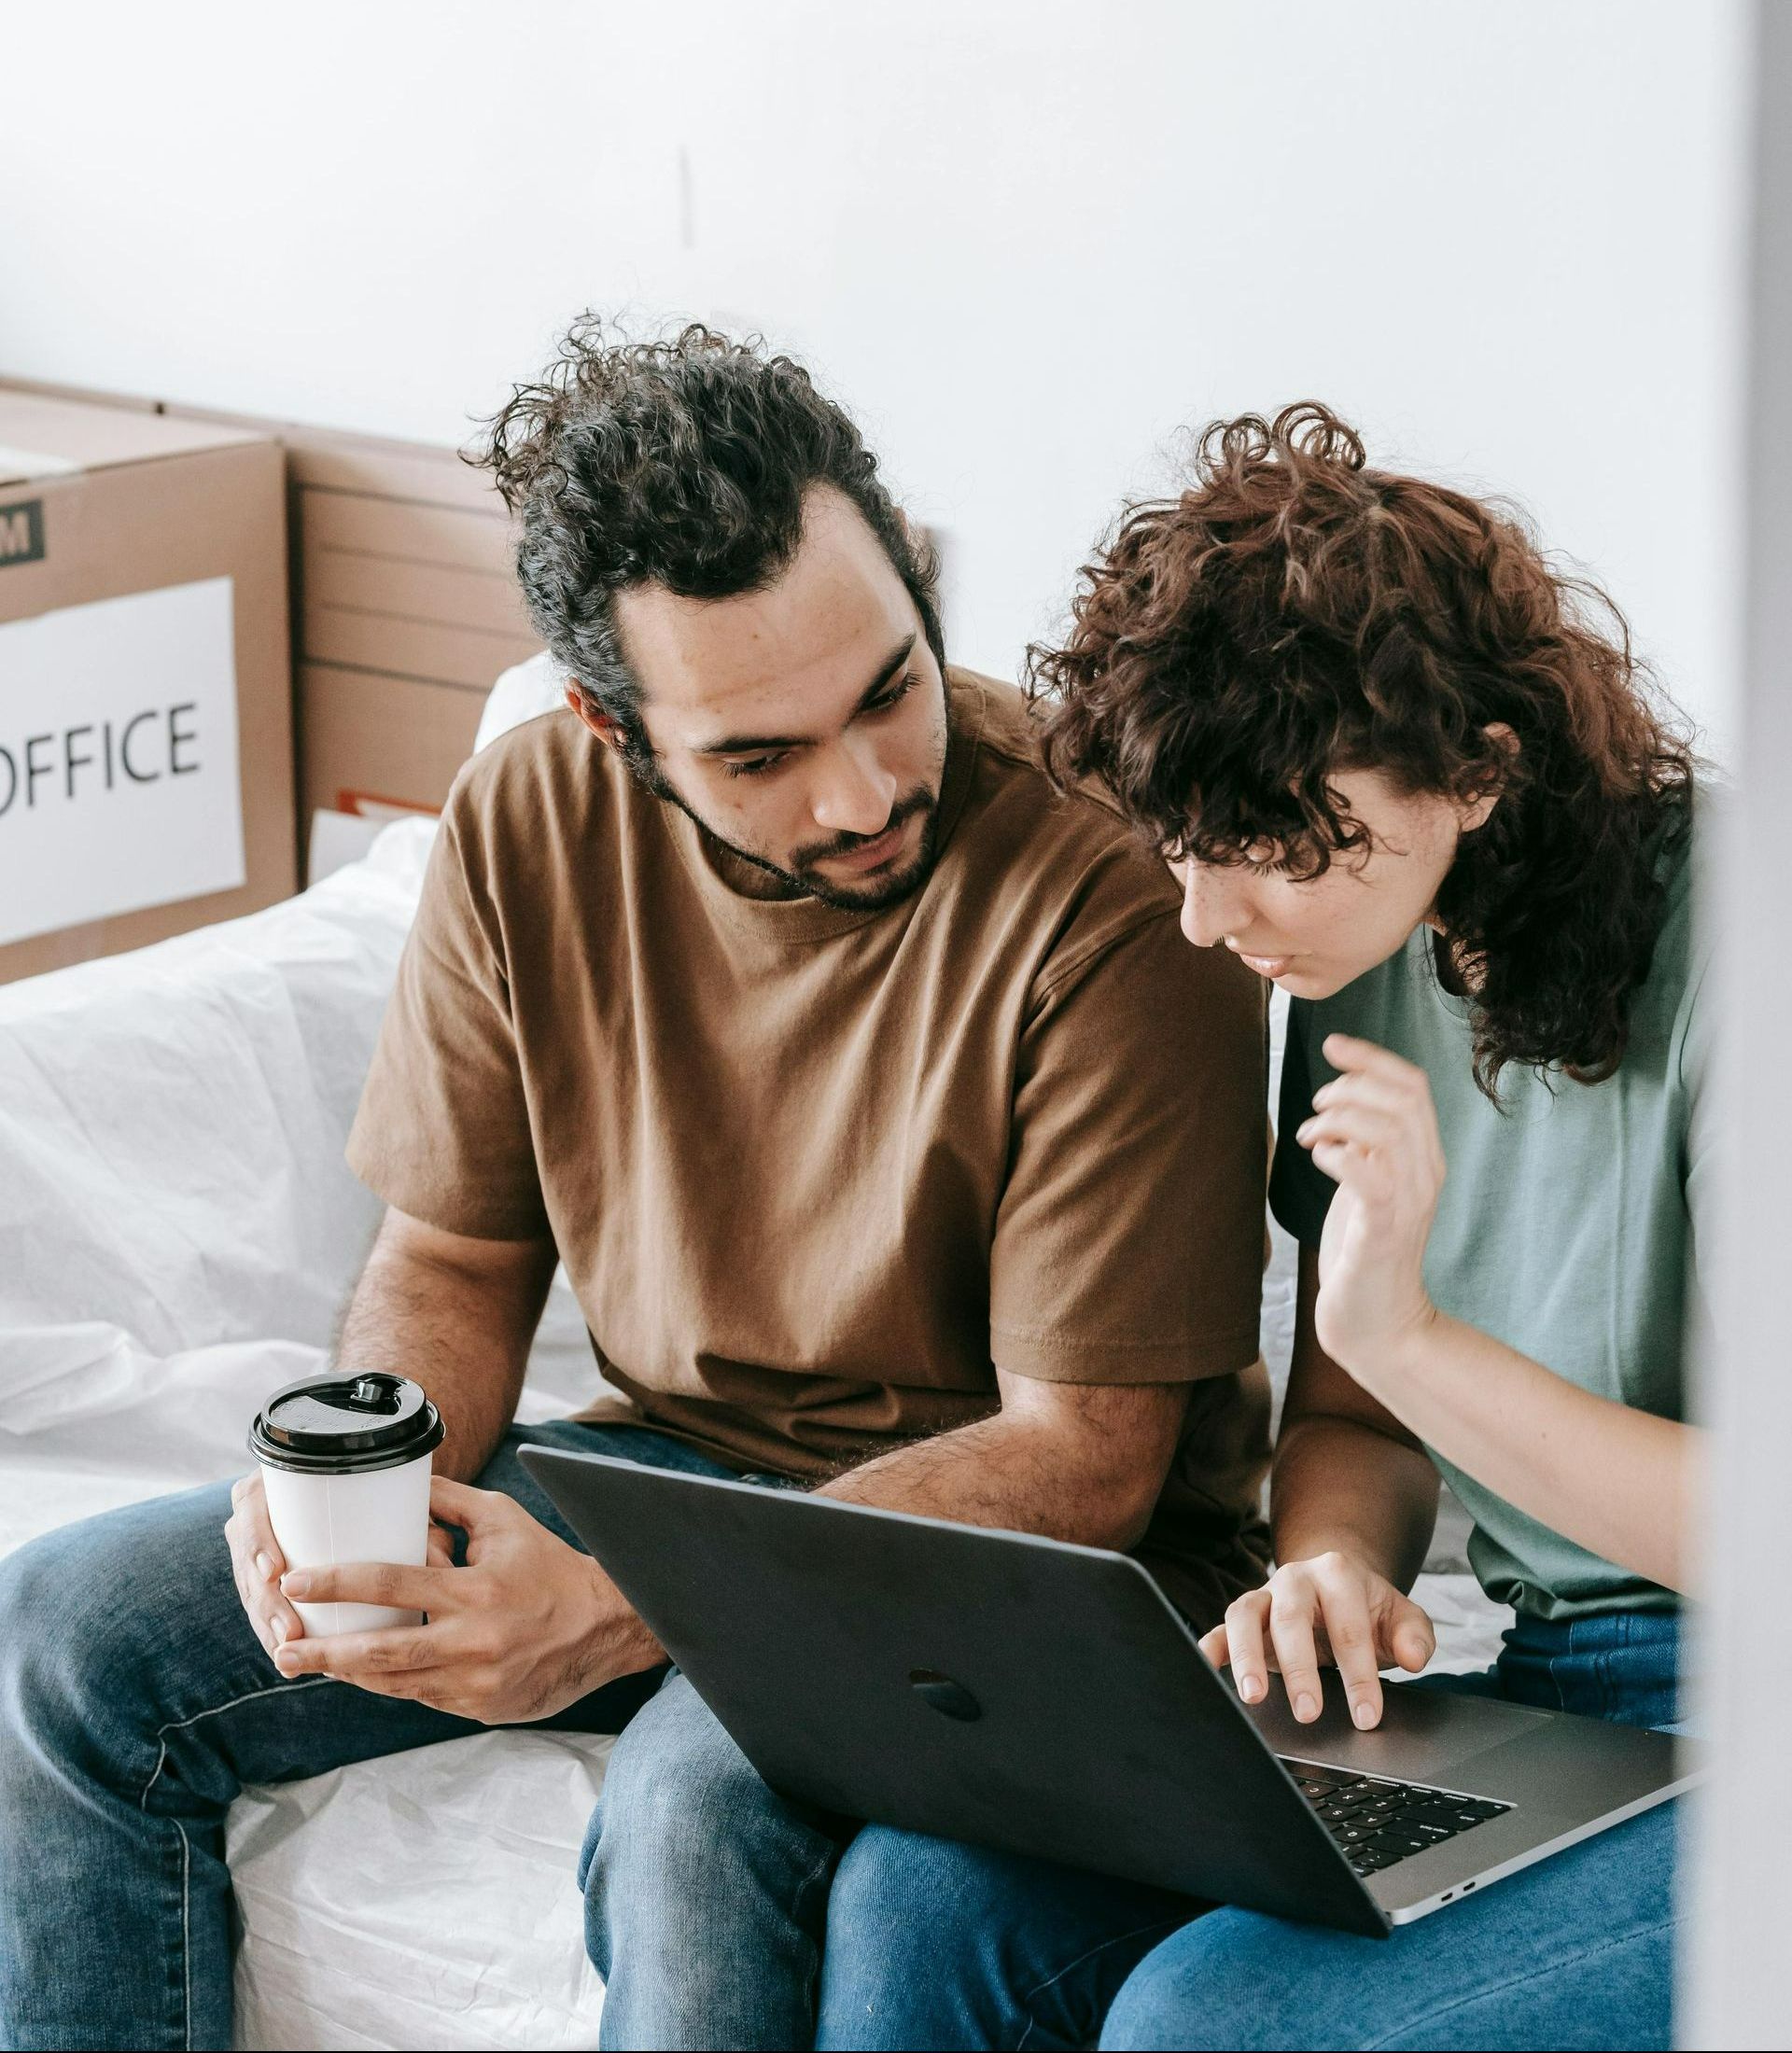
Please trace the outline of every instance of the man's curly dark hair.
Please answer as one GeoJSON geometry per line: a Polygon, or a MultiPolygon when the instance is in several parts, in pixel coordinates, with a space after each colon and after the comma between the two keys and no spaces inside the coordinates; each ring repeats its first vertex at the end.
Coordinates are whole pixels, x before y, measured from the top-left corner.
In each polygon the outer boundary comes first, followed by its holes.
{"type": "Polygon", "coordinates": [[[1476,1076],[1491,1096],[1506,1062],[1529,1064],[1591,1083],[1611,1076],[1624,1056],[1631,996],[1647,971],[1662,911],[1661,853],[1690,817],[1696,766],[1681,718],[1635,659],[1624,618],[1597,587],[1556,573],[1519,515],[1425,481],[1370,468],[1358,435],[1323,404],[1210,424],[1198,440],[1192,483],[1177,498],[1132,506],[1080,581],[1068,641],[1029,650],[1029,684],[1056,778],[1098,777],[1155,847],[1221,864],[1268,845],[1297,876],[1318,876],[1338,854],[1366,847],[1367,830],[1343,808],[1331,778],[1354,768],[1380,771],[1409,794],[1502,795],[1485,825],[1463,837],[1435,909],[1471,977],[1476,1076]],[[1518,738],[1516,754],[1485,731],[1503,723],[1518,738]]]}
{"type": "Polygon", "coordinates": [[[548,647],[594,705],[617,722],[634,766],[650,775],[654,758],[640,719],[640,691],[619,638],[613,606],[618,592],[651,582],[682,596],[714,600],[764,588],[788,566],[801,543],[805,493],[829,485],[849,499],[877,538],[914,601],[929,644],[943,662],[933,556],[906,525],[854,423],[791,356],[770,354],[758,337],[735,340],[694,323],[669,339],[630,342],[590,312],[576,320],[540,380],[517,387],[469,460],[490,470],[517,526],[516,568],[530,616],[548,647]]]}

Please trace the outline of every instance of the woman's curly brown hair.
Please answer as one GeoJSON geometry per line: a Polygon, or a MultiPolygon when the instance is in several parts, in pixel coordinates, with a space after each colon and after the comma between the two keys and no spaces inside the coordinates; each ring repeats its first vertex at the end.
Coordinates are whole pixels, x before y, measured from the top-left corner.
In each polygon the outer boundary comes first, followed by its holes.
{"type": "Polygon", "coordinates": [[[1068,642],[1029,650],[1029,691],[1043,719],[1046,763],[1058,783],[1099,777],[1155,847],[1220,864],[1269,845],[1296,876],[1311,877],[1369,840],[1329,780],[1351,768],[1379,770],[1403,789],[1468,800],[1495,787],[1501,797],[1485,825],[1463,837],[1435,909],[1471,977],[1476,1075],[1491,1096],[1503,1066],[1516,1060],[1593,1083],[1613,1074],[1626,1051],[1630,998],[1647,972],[1662,909],[1661,853],[1689,819],[1696,763],[1681,719],[1633,656],[1624,618],[1597,587],[1556,573],[1519,516],[1429,482],[1368,468],[1360,437],[1324,405],[1310,402],[1211,425],[1198,439],[1192,485],[1175,499],[1132,506],[1079,584],[1068,642]],[[1517,738],[1517,751],[1486,731],[1503,723],[1517,738]]]}

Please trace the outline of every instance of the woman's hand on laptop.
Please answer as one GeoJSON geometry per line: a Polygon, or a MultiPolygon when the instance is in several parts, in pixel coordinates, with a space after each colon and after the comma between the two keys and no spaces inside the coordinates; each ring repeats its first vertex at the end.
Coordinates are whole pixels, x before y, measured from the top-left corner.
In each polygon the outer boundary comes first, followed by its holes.
{"type": "Polygon", "coordinates": [[[431,1565],[418,1568],[367,1563],[290,1571],[281,1581],[285,1597],[307,1602],[361,1602],[423,1611],[426,1624],[285,1641],[274,1655],[282,1675],[324,1674],[380,1694],[406,1697],[488,1725],[546,1718],[609,1682],[663,1662],[664,1652],[597,1562],[561,1540],[509,1497],[437,1477],[430,1487],[432,1518],[467,1533],[466,1566],[451,1566],[432,1543],[431,1565]]]}
{"type": "Polygon", "coordinates": [[[1240,1698],[1248,1704],[1265,1699],[1272,1672],[1281,1672],[1296,1720],[1309,1724],[1319,1716],[1322,1704],[1321,1667],[1333,1665],[1339,1672],[1356,1726],[1366,1729],[1379,1723],[1383,1707],[1379,1669],[1395,1665],[1414,1674],[1425,1667],[1436,1648],[1435,1627],[1424,1610],[1376,1571],[1348,1554],[1335,1551],[1280,1566],[1264,1586],[1233,1601],[1222,1624],[1202,1637],[1200,1650],[1216,1668],[1230,1665],[1240,1698]]]}

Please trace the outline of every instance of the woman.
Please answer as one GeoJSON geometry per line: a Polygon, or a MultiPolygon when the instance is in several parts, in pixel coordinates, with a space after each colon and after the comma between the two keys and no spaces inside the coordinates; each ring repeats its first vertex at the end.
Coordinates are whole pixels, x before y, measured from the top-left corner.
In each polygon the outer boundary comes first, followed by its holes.
{"type": "MultiPolygon", "coordinates": [[[[1676,1721],[1678,1602],[1693,1583],[1700,1445],[1685,1418],[1687,1333],[1699,1315],[1694,1243],[1709,1201],[1706,957],[1693,929],[1694,763],[1633,663],[1622,621],[1589,589],[1561,580],[1513,516],[1436,485],[1368,468],[1356,434],[1312,404],[1210,428],[1188,492],[1130,512],[1082,588],[1068,645],[1033,657],[1054,774],[1099,777],[1175,870],[1190,942],[1228,947],[1292,999],[1271,1205],[1301,1245],[1297,1341],[1272,1491],[1278,1570],[1202,1641],[1251,1702],[1280,1685],[1307,1722],[1331,1667],[1361,1727],[1381,1715],[1380,1668],[1423,1669],[1435,1645],[1430,1621],[1411,1597],[1446,1475],[1476,1521],[1469,1558],[1488,1593],[1517,1614],[1494,1669],[1444,1685],[1646,1726],[1676,1721]]],[[[913,1846],[879,1964],[831,1957],[821,2023],[831,2043],[1266,2046],[1668,2046],[1675,1807],[1661,1807],[1379,1942],[1175,1898],[989,1853],[934,1849],[931,1914],[916,1902],[913,1846]]],[[[835,1890],[896,1875],[871,1832],[855,1844],[835,1890]]]]}

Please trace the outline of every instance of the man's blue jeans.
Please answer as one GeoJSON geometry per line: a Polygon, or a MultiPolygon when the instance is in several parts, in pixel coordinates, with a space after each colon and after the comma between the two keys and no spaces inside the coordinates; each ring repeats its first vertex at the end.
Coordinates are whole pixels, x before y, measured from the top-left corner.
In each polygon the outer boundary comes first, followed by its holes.
{"type": "MultiPolygon", "coordinates": [[[[223,1849],[225,1811],[243,1784],[295,1779],[479,1730],[466,1721],[321,1678],[282,1679],[255,1638],[237,1599],[222,1529],[231,1510],[227,1485],[144,1503],[57,1530],[0,1562],[0,2044],[7,2047],[229,2047],[231,2043],[231,1901],[223,1849]]],[[[521,1444],[544,1444],[708,1473],[731,1473],[679,1443],[643,1429],[559,1423],[513,1431],[478,1483],[511,1495],[564,1538],[574,1537],[514,1456],[521,1444]]],[[[616,1732],[660,1683],[664,1670],[619,1681],[548,1722],[565,1728],[616,1732]]]]}
{"type": "MultiPolygon", "coordinates": [[[[609,1984],[602,2031],[606,2046],[901,2047],[1663,2046],[1669,2045],[1675,1806],[1663,1807],[1379,1942],[1232,1909],[1211,1910],[1169,1892],[983,1850],[819,1815],[769,1792],[683,1679],[673,1675],[619,1740],[581,1859],[589,1952],[609,1984]]],[[[1440,1679],[1438,1686],[1491,1691],[1530,1703],[1651,1725],[1674,1719],[1674,1622],[1638,1614],[1561,1627],[1521,1626],[1490,1676],[1440,1679]]]]}

